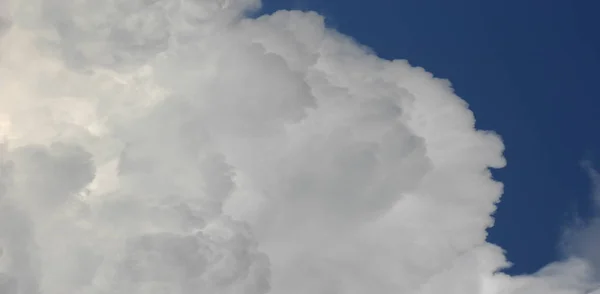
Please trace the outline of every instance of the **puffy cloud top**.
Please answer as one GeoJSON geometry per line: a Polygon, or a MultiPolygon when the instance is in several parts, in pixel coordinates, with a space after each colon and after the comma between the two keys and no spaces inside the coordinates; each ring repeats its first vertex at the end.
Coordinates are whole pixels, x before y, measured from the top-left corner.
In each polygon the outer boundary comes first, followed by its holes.
{"type": "Polygon", "coordinates": [[[576,294],[593,293],[597,255],[589,256],[589,236],[598,236],[594,228],[581,231],[573,257],[551,265],[534,276],[510,277],[497,272],[508,265],[500,248],[486,242],[486,232],[503,186],[492,179],[488,168],[504,167],[503,144],[496,134],[475,129],[473,115],[447,82],[401,60],[383,60],[345,36],[326,28],[322,17],[314,13],[283,11],[253,19],[244,16],[261,4],[251,0],[0,0],[0,136],[4,139],[0,159],[0,294],[167,294],[218,293],[228,294],[385,293],[576,294]]]}

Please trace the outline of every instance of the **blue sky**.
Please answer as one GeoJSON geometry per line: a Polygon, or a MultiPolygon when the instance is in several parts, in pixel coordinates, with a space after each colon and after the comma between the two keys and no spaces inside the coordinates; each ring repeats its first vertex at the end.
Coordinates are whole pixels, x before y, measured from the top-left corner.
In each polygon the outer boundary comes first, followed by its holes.
{"type": "Polygon", "coordinates": [[[495,177],[505,183],[505,194],[499,206],[495,227],[490,230],[489,240],[507,250],[507,257],[516,265],[507,271],[512,274],[533,272],[549,262],[559,258],[558,244],[562,227],[570,222],[575,214],[586,216],[588,206],[589,182],[580,165],[581,160],[590,160],[597,168],[600,164],[600,96],[598,92],[600,61],[600,19],[596,17],[600,3],[592,1],[512,0],[507,1],[443,0],[418,0],[406,1],[372,0],[367,2],[356,0],[263,0],[265,14],[280,9],[314,10],[326,16],[328,25],[370,47],[381,57],[391,59],[408,59],[413,65],[422,66],[439,77],[450,79],[459,95],[469,103],[476,116],[478,128],[497,131],[504,138],[508,167],[495,172],[495,177]]]}

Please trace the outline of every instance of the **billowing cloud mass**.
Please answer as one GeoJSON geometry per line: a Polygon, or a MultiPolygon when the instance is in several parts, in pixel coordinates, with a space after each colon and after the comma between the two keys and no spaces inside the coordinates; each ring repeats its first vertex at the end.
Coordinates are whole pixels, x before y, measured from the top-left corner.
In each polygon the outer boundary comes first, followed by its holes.
{"type": "Polygon", "coordinates": [[[323,18],[315,13],[283,11],[253,19],[244,16],[261,5],[255,0],[0,0],[0,134],[2,141],[0,179],[0,294],[181,294],[204,293],[235,294],[361,294],[365,293],[450,294],[594,294],[598,256],[588,240],[597,240],[597,225],[580,231],[571,256],[532,276],[510,277],[497,272],[508,265],[501,248],[486,242],[486,229],[493,224],[492,214],[503,187],[492,179],[488,168],[503,168],[503,144],[496,134],[475,129],[473,115],[447,82],[401,60],[382,60],[344,35],[325,28],[323,18]]]}

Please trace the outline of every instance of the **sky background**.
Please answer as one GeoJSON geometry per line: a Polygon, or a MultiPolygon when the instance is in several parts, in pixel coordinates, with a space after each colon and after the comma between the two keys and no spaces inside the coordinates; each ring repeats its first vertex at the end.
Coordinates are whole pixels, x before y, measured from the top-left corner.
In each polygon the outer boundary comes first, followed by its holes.
{"type": "Polygon", "coordinates": [[[505,249],[509,260],[515,265],[506,272],[513,274],[531,273],[548,263],[561,257],[558,248],[561,231],[576,215],[586,216],[589,212],[589,180],[580,165],[581,160],[590,160],[596,167],[600,167],[600,97],[598,93],[600,61],[600,20],[600,2],[585,0],[518,0],[496,1],[466,0],[369,0],[263,0],[263,14],[282,9],[312,10],[324,15],[329,26],[371,48],[381,57],[389,59],[404,59],[452,82],[458,95],[469,103],[476,116],[478,129],[494,130],[502,136],[506,147],[507,168],[493,172],[495,177],[505,184],[505,192],[496,215],[496,225],[490,231],[489,240],[505,249]]]}

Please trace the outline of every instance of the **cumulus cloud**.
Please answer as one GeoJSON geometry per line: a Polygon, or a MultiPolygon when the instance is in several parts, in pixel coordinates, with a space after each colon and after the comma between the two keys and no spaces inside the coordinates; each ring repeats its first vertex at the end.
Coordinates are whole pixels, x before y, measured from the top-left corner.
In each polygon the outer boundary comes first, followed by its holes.
{"type": "Polygon", "coordinates": [[[0,0],[0,135],[3,139],[0,172],[0,294],[218,293],[246,294],[363,293],[470,293],[493,294],[542,293],[591,293],[594,287],[594,258],[583,253],[549,266],[535,276],[511,277],[497,272],[508,265],[500,248],[486,242],[486,232],[503,186],[492,179],[489,169],[504,167],[503,144],[495,133],[477,130],[467,104],[454,94],[450,84],[402,60],[384,61],[347,37],[326,28],[322,17],[314,13],[283,11],[257,18],[244,17],[261,4],[254,0],[60,0],[0,0]]]}

